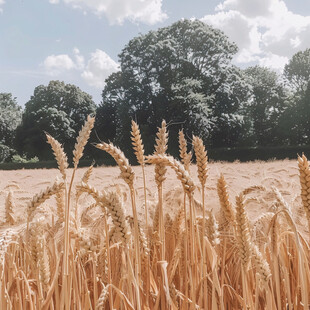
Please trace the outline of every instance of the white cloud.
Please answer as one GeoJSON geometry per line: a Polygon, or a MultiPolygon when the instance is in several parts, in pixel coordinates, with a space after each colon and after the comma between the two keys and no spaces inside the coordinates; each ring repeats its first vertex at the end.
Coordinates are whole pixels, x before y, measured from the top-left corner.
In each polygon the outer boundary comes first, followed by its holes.
{"type": "Polygon", "coordinates": [[[86,66],[84,56],[80,53],[79,49],[75,47],[73,50],[73,55],[71,56],[66,54],[56,55],[47,56],[42,65],[46,74],[52,76],[64,77],[71,73],[75,75],[78,73],[86,82],[89,85],[96,88],[103,88],[105,84],[105,80],[110,74],[119,70],[119,64],[113,60],[110,56],[100,49],[96,49],[95,52],[91,53],[86,66]]]}
{"type": "MultiPolygon", "coordinates": [[[[118,24],[122,24],[125,20],[129,20],[135,22],[142,22],[148,24],[154,24],[162,21],[166,19],[167,15],[162,11],[162,0],[62,0],[65,4],[70,5],[74,8],[83,10],[85,14],[85,12],[90,11],[100,16],[105,15],[108,19],[111,24],[117,23],[118,24]]],[[[48,0],[52,3],[55,4],[60,2],[60,0],[48,0]]]]}
{"type": "Polygon", "coordinates": [[[270,12],[270,6],[272,2],[272,0],[250,0],[252,1],[244,0],[227,0],[222,3],[219,4],[216,8],[217,11],[230,10],[236,10],[248,17],[263,16],[268,16],[270,12]]]}
{"type": "Polygon", "coordinates": [[[260,53],[259,43],[261,36],[255,24],[239,12],[231,10],[226,12],[222,11],[214,15],[208,15],[202,18],[205,23],[210,24],[217,28],[221,29],[231,40],[236,43],[239,48],[239,52],[236,56],[236,62],[244,62],[253,61],[255,58],[255,54],[260,53]]]}
{"type": "Polygon", "coordinates": [[[3,8],[2,10],[1,6],[5,4],[5,1],[4,0],[0,0],[0,14],[1,13],[3,12],[3,8]]]}
{"type": "Polygon", "coordinates": [[[230,39],[236,42],[240,49],[234,60],[238,64],[245,64],[255,62],[278,69],[283,68],[285,64],[293,54],[300,50],[307,48],[310,44],[310,16],[304,16],[290,12],[283,0],[225,0],[215,8],[216,12],[212,15],[208,15],[202,18],[203,21],[223,30],[228,35],[230,39]]]}
{"type": "Polygon", "coordinates": [[[288,57],[276,55],[271,53],[268,53],[267,55],[262,58],[259,59],[259,65],[266,67],[269,67],[273,69],[278,70],[281,68],[283,68],[288,61],[289,59],[288,57]]]}
{"type": "Polygon", "coordinates": [[[77,69],[83,69],[84,67],[84,56],[80,54],[80,52],[78,48],[74,48],[73,51],[74,56],[75,60],[75,62],[77,69]]]}
{"type": "Polygon", "coordinates": [[[43,65],[47,73],[47,74],[52,75],[54,76],[71,69],[75,68],[76,66],[72,59],[68,55],[64,54],[60,54],[62,55],[51,55],[46,58],[43,63],[43,65]]]}
{"type": "Polygon", "coordinates": [[[119,65],[111,57],[101,50],[97,49],[94,53],[91,54],[91,57],[88,62],[87,66],[83,72],[82,76],[87,83],[91,86],[98,88],[103,88],[105,84],[105,80],[110,74],[119,70],[119,65]]]}

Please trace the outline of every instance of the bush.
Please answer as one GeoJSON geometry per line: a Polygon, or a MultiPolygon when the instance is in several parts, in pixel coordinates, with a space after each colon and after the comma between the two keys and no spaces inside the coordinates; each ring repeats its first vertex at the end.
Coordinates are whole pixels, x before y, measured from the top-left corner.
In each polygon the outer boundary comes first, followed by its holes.
{"type": "Polygon", "coordinates": [[[38,156],[37,158],[36,156],[28,160],[24,155],[23,157],[19,155],[13,155],[12,158],[12,162],[15,163],[35,163],[39,162],[38,156]]]}
{"type": "Polygon", "coordinates": [[[7,162],[9,162],[12,158],[16,152],[15,150],[5,145],[0,143],[0,163],[7,162]]]}
{"type": "Polygon", "coordinates": [[[297,159],[297,155],[301,155],[304,153],[308,158],[310,155],[310,145],[303,145],[301,146],[279,146],[257,147],[250,147],[228,148],[224,148],[208,149],[208,153],[209,159],[216,161],[229,161],[231,162],[237,160],[242,161],[240,162],[259,160],[263,160],[265,161],[273,159],[280,160],[288,158],[289,159],[297,159]]]}

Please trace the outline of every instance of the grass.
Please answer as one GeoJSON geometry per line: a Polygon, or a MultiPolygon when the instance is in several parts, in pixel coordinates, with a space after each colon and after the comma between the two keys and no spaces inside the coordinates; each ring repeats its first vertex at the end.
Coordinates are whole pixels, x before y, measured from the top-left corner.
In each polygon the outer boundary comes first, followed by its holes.
{"type": "Polygon", "coordinates": [[[77,186],[73,185],[75,174],[94,123],[94,118],[89,116],[78,137],[73,154],[73,170],[69,176],[67,156],[62,147],[52,136],[46,136],[55,156],[59,170],[59,179],[28,201],[26,220],[17,220],[14,215],[14,194],[8,191],[5,207],[5,217],[1,227],[0,252],[0,309],[226,309],[309,309],[310,275],[309,267],[310,187],[310,170],[306,156],[297,158],[300,176],[302,209],[308,226],[297,220],[295,212],[276,187],[253,186],[246,188],[233,199],[229,195],[229,191],[223,174],[218,178],[217,189],[221,208],[217,213],[204,207],[208,195],[208,162],[207,153],[201,139],[193,136],[193,149],[195,153],[199,184],[195,184],[189,171],[192,155],[187,149],[188,144],[183,133],[179,133],[180,152],[181,162],[166,154],[168,139],[167,127],[164,120],[158,130],[154,154],[146,157],[138,124],[132,121],[132,132],[133,150],[141,167],[144,189],[144,218],[138,218],[135,179],[135,173],[122,151],[111,143],[99,143],[96,147],[113,156],[120,170],[120,175],[127,187],[126,193],[120,188],[98,190],[91,185],[93,166],[88,168],[77,186]],[[248,201],[259,192],[267,193],[273,202],[273,209],[263,215],[254,224],[249,220],[247,212],[248,201]],[[172,189],[165,187],[166,170],[172,168],[183,190],[177,213],[173,215],[165,199],[165,194],[172,189]],[[154,165],[154,176],[157,186],[157,200],[151,203],[147,198],[147,186],[144,167],[148,164],[154,165]],[[132,214],[128,214],[123,197],[129,193],[132,214]],[[44,204],[48,199],[55,204],[54,212],[44,204]],[[149,215],[151,209],[155,209],[153,220],[149,215]]]}

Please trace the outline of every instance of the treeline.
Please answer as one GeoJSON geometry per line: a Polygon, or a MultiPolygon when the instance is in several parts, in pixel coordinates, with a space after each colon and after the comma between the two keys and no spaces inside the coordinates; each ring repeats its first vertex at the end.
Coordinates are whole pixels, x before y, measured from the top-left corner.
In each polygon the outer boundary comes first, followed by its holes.
{"type": "MultiPolygon", "coordinates": [[[[115,142],[127,155],[132,154],[131,148],[130,129],[132,119],[136,120],[140,126],[147,154],[152,152],[156,131],[163,118],[167,121],[170,134],[169,153],[175,155],[178,151],[177,133],[182,127],[189,140],[194,134],[202,137],[208,149],[262,146],[300,146],[310,144],[310,49],[299,52],[292,57],[281,75],[268,68],[256,66],[243,70],[232,63],[232,59],[238,50],[236,44],[230,41],[223,32],[199,21],[182,20],[171,25],[134,38],[128,42],[119,55],[120,71],[110,75],[102,92],[102,101],[98,106],[93,102],[92,97],[75,86],[58,81],[51,81],[47,86],[41,85],[37,87],[22,111],[12,94],[0,93],[0,161],[27,160],[36,156],[40,160],[52,159],[52,154],[46,141],[44,132],[48,132],[64,145],[66,151],[70,154],[75,142],[75,138],[88,114],[96,114],[95,130],[91,139],[95,142],[101,140],[115,142]]],[[[86,158],[97,158],[103,155],[90,145],[86,151],[86,158]]]]}

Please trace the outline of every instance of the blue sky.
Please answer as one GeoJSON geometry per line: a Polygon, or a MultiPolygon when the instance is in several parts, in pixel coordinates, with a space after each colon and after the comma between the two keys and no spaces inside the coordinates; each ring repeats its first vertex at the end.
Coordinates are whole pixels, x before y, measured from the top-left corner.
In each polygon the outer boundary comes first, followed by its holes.
{"type": "Polygon", "coordinates": [[[96,103],[100,103],[104,80],[108,75],[118,69],[118,54],[128,41],[139,34],[168,25],[182,18],[197,18],[223,30],[231,40],[236,42],[240,49],[233,62],[242,67],[258,64],[272,68],[280,72],[293,54],[298,51],[310,47],[310,0],[194,0],[188,1],[164,0],[21,0],[0,0],[0,92],[11,92],[21,106],[29,100],[35,87],[41,84],[47,84],[52,78],[75,84],[92,95],[96,103]]]}

